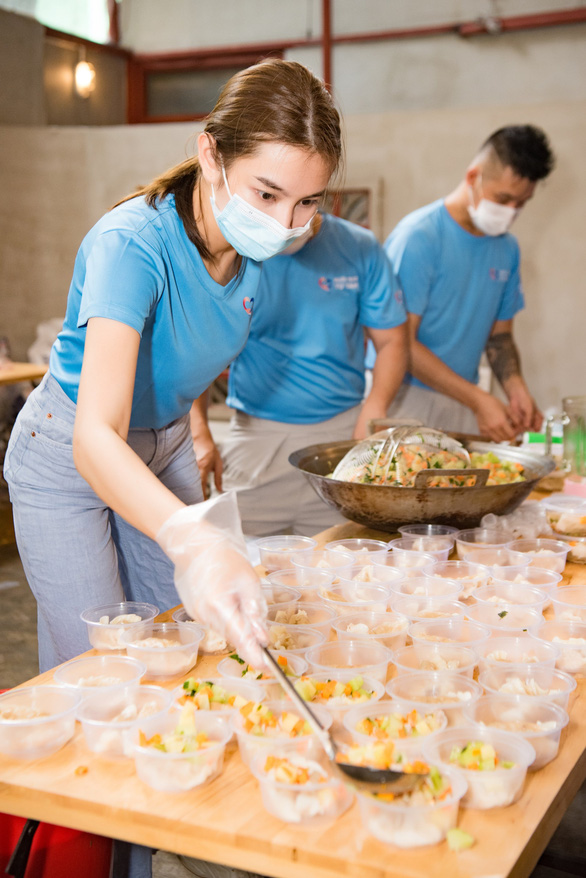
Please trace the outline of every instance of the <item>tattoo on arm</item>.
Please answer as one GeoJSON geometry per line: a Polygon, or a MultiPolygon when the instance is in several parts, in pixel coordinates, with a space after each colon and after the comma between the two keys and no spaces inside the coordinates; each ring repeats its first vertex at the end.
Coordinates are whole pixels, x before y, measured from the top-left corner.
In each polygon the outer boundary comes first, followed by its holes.
{"type": "Polygon", "coordinates": [[[521,374],[520,361],[518,350],[510,332],[503,332],[490,336],[486,346],[486,351],[489,363],[494,374],[502,385],[512,376],[521,374]]]}

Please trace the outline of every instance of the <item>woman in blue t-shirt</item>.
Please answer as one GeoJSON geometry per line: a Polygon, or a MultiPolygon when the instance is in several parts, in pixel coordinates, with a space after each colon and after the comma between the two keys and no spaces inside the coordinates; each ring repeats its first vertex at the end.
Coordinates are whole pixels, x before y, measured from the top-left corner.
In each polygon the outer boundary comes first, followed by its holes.
{"type": "Polygon", "coordinates": [[[189,407],[245,345],[263,260],[280,252],[308,229],[320,199],[341,159],[340,118],[324,85],[301,64],[271,59],[240,72],[227,83],[198,140],[198,155],[162,175],[111,210],[86,234],[76,258],[64,325],[51,353],[49,373],[29,398],[16,423],[6,457],[5,475],[10,488],[18,546],[28,581],[37,599],[40,664],[43,671],[87,649],[88,642],[80,614],[87,607],[127,600],[148,601],[165,610],[178,602],[172,579],[187,610],[228,639],[251,661],[259,660],[258,641],[264,638],[259,581],[229,524],[239,527],[235,504],[225,497],[204,521],[198,503],[203,499],[189,425],[189,407]]]}

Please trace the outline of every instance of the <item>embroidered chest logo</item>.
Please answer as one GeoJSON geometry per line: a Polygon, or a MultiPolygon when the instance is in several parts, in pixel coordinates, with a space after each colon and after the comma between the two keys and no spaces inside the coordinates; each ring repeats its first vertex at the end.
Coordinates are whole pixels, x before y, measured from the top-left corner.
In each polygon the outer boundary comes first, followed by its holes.
{"type": "Polygon", "coordinates": [[[248,297],[248,296],[243,299],[243,305],[244,309],[248,315],[252,315],[253,311],[254,301],[254,297],[248,297]]]}
{"type": "Polygon", "coordinates": [[[492,281],[504,282],[508,281],[510,274],[510,270],[504,269],[490,268],[489,272],[489,276],[492,281]]]}
{"type": "Polygon", "coordinates": [[[318,285],[323,291],[328,292],[357,291],[359,290],[359,281],[358,276],[344,276],[328,277],[324,276],[318,277],[318,285]]]}

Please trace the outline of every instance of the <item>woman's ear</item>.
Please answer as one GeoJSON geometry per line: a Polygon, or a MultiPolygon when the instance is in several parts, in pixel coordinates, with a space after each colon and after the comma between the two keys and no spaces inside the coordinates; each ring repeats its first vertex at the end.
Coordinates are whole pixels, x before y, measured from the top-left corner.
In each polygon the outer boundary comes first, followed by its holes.
{"type": "Polygon", "coordinates": [[[222,169],[214,138],[206,132],[201,132],[197,138],[198,150],[198,155],[201,173],[207,183],[212,185],[217,189],[221,188],[223,181],[222,169]]]}

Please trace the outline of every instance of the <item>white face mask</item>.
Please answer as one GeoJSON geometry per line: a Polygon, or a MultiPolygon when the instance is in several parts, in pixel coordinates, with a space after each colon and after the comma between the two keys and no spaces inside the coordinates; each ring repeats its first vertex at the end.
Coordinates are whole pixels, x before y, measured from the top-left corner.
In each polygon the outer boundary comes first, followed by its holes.
{"type": "Polygon", "coordinates": [[[475,227],[485,235],[494,236],[504,235],[510,228],[519,211],[509,206],[500,204],[484,198],[481,198],[476,208],[473,202],[473,194],[472,187],[469,187],[470,199],[470,203],[468,207],[468,212],[475,227]]]}
{"type": "Polygon", "coordinates": [[[213,184],[210,199],[214,215],[219,228],[227,242],[241,255],[257,261],[263,261],[281,253],[294,241],[311,233],[312,218],[302,227],[288,229],[277,220],[250,204],[237,194],[231,194],[224,168],[221,169],[229,198],[227,205],[221,210],[216,205],[213,184]]]}

